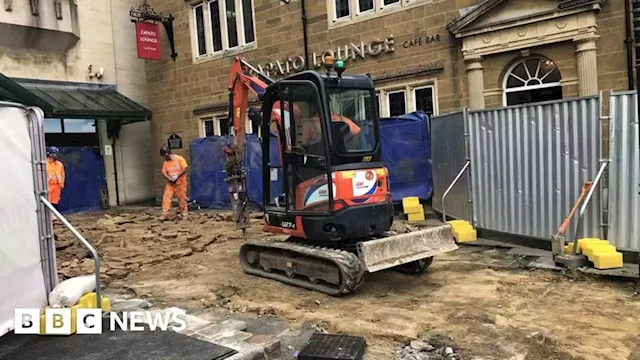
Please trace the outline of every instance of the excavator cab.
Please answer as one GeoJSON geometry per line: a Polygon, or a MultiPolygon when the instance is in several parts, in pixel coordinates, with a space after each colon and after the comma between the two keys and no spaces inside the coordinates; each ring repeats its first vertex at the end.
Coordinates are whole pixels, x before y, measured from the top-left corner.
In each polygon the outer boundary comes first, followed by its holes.
{"type": "Polygon", "coordinates": [[[332,75],[329,71],[324,75],[311,71],[304,71],[275,82],[267,87],[262,98],[262,134],[275,134],[278,144],[277,149],[273,149],[269,141],[262,141],[263,165],[263,187],[265,210],[265,226],[268,231],[288,234],[299,238],[317,241],[336,241],[355,240],[380,234],[388,230],[392,223],[393,211],[390,195],[387,170],[380,160],[380,138],[378,120],[377,102],[373,83],[370,77],[365,75],[332,75]]]}

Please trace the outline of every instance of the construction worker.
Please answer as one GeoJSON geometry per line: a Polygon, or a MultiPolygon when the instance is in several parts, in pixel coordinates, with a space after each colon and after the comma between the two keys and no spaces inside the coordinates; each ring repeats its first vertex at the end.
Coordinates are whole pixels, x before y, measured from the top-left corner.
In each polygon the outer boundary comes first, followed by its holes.
{"type": "Polygon", "coordinates": [[[165,188],[162,201],[162,215],[160,219],[162,221],[167,220],[170,214],[171,203],[174,195],[177,197],[179,205],[179,217],[186,220],[188,218],[187,211],[187,177],[186,173],[188,166],[186,160],[181,156],[176,154],[172,154],[168,147],[162,147],[159,154],[165,159],[162,168],[162,174],[167,182],[165,188]]]}
{"type": "Polygon", "coordinates": [[[49,194],[49,201],[55,209],[59,211],[59,204],[61,197],[61,193],[65,185],[65,172],[63,163],[58,160],[57,158],[59,151],[58,147],[51,146],[47,148],[47,152],[46,171],[48,180],[49,194]]]}
{"type": "MultiPolygon", "coordinates": [[[[322,134],[318,112],[315,108],[312,108],[310,118],[303,122],[302,129],[302,144],[306,146],[314,144],[318,142],[322,139],[322,134]]],[[[347,124],[351,135],[354,136],[359,134],[361,129],[349,118],[331,112],[331,122],[342,122],[347,124]]]]}

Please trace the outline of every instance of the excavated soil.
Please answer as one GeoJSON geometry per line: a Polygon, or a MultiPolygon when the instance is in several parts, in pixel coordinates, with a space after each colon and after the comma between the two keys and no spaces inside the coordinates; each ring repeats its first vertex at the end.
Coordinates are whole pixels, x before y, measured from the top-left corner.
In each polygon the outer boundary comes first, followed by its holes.
{"type": "MultiPolygon", "coordinates": [[[[461,359],[568,360],[572,359],[601,360],[637,359],[640,348],[640,299],[635,292],[635,284],[582,277],[575,278],[547,271],[525,269],[526,259],[504,254],[507,250],[470,246],[439,256],[424,275],[414,276],[388,271],[365,275],[365,285],[354,294],[336,298],[243,273],[236,254],[242,242],[241,232],[235,230],[229,213],[209,211],[192,212],[188,221],[159,222],[157,209],[132,208],[126,213],[109,212],[71,215],[69,219],[100,251],[103,280],[111,289],[127,289],[139,296],[152,298],[155,302],[200,309],[219,307],[231,312],[253,313],[257,316],[275,316],[288,320],[293,326],[309,321],[322,330],[366,336],[369,347],[366,359],[410,359],[410,341],[417,339],[446,339],[455,353],[450,358],[461,359]]],[[[62,278],[90,273],[94,263],[68,231],[56,225],[58,266],[62,278]]],[[[248,233],[250,237],[265,237],[259,218],[255,215],[248,233]]],[[[395,230],[406,230],[406,224],[398,223],[395,230]]]]}

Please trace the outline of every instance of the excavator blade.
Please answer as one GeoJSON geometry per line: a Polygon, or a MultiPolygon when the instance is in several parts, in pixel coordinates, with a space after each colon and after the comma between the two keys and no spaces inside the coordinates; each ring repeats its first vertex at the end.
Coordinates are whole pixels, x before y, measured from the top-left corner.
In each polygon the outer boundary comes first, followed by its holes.
{"type": "Polygon", "coordinates": [[[445,225],[403,234],[393,235],[378,239],[366,241],[358,243],[358,256],[363,264],[367,272],[375,272],[407,263],[431,257],[458,249],[453,236],[451,225],[445,223],[445,225]]]}

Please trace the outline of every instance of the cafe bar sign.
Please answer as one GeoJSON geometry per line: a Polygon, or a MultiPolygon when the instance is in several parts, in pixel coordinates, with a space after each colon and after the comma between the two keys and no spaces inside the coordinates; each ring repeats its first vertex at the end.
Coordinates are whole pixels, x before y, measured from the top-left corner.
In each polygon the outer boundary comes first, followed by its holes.
{"type": "MultiPolygon", "coordinates": [[[[335,49],[328,49],[320,53],[312,53],[313,68],[320,68],[324,62],[326,58],[330,56],[337,60],[342,60],[346,62],[350,60],[366,59],[369,57],[376,57],[384,53],[395,52],[393,36],[390,36],[383,40],[377,39],[367,42],[351,43],[347,45],[342,45],[335,49]]],[[[257,66],[259,71],[269,76],[285,75],[301,71],[305,69],[305,60],[303,55],[293,57],[289,57],[285,59],[274,61],[257,66]]]]}

